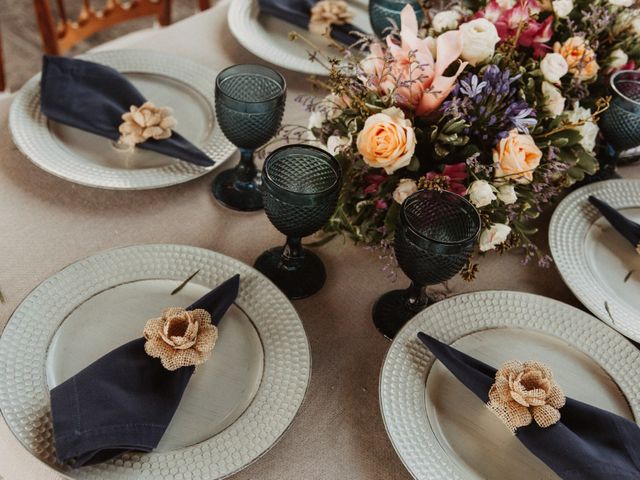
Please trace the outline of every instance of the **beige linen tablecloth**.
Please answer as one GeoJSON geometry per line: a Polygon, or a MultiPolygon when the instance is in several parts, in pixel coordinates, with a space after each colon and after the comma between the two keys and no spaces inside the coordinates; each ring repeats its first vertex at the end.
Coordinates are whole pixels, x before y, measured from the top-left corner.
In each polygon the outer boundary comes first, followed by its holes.
{"type": "MultiPolygon", "coordinates": [[[[210,195],[211,175],[179,186],[151,191],[123,192],[86,188],[45,173],[20,154],[12,142],[8,128],[9,100],[0,104],[0,286],[7,302],[0,305],[0,324],[3,328],[17,305],[39,283],[72,262],[105,249],[144,243],[179,243],[216,250],[250,264],[266,248],[283,243],[283,237],[271,226],[263,213],[242,214],[221,208],[210,195]]],[[[374,300],[384,291],[408,284],[402,273],[396,286],[386,280],[381,264],[372,253],[337,240],[319,250],[327,269],[328,281],[321,293],[295,303],[311,343],[313,367],[310,389],[298,417],[281,441],[259,461],[231,478],[238,480],[290,480],[338,479],[365,480],[410,478],[386,436],[378,404],[378,375],[389,343],[372,326],[370,312],[374,300]]],[[[227,28],[225,3],[158,32],[143,40],[131,40],[131,48],[148,48],[187,57],[217,71],[234,63],[261,62],[238,45],[227,28]]],[[[449,283],[453,292],[494,289],[522,290],[543,295],[579,306],[555,269],[541,270],[534,266],[522,267],[519,253],[501,256],[491,255],[482,260],[479,278],[469,285],[457,279],[449,283]]],[[[0,475],[8,480],[30,480],[64,478],[34,457],[16,440],[4,421],[0,419],[0,475]]],[[[303,75],[285,71],[289,92],[285,123],[306,124],[306,114],[293,100],[298,94],[311,91],[303,75]]],[[[539,241],[546,248],[546,232],[540,232],[539,241]]]]}

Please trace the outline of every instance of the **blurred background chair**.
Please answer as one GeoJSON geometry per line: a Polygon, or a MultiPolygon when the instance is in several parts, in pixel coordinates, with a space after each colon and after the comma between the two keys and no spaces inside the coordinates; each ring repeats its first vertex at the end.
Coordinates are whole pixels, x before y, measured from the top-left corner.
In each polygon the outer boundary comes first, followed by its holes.
{"type": "Polygon", "coordinates": [[[57,55],[63,54],[78,43],[100,31],[121,23],[145,16],[154,16],[160,26],[165,26],[171,24],[171,0],[106,0],[101,8],[94,8],[89,0],[84,0],[76,17],[70,17],[68,13],[65,0],[55,0],[57,19],[54,15],[50,0],[34,0],[35,12],[42,40],[43,51],[48,54],[57,55]]]}
{"type": "Polygon", "coordinates": [[[0,28],[0,98],[7,89],[7,85],[5,77],[4,64],[3,48],[2,41],[2,33],[0,28]]]}
{"type": "Polygon", "coordinates": [[[142,39],[153,30],[148,27],[163,25],[184,19],[215,4],[214,0],[92,0],[0,0],[0,21],[2,28],[5,68],[5,88],[16,91],[32,76],[40,70],[42,53],[57,53],[69,55],[77,55],[91,49],[112,49],[126,46],[134,36],[142,39]]]}

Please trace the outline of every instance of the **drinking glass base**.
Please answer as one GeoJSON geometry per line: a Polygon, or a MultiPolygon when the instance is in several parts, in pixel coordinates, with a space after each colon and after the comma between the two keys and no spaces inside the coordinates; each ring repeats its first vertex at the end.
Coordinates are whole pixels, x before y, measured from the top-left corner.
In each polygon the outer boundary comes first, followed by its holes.
{"type": "Polygon", "coordinates": [[[215,178],[212,187],[212,192],[217,201],[226,207],[235,210],[249,212],[263,209],[263,204],[262,193],[259,186],[255,182],[255,180],[248,182],[240,180],[235,169],[230,169],[222,172],[215,178]]]}
{"type": "Polygon", "coordinates": [[[407,300],[407,290],[395,290],[383,294],[375,303],[372,310],[372,315],[374,324],[379,331],[387,338],[392,340],[401,328],[412,318],[426,307],[429,303],[411,305],[407,300]]]}
{"type": "Polygon", "coordinates": [[[259,256],[254,265],[255,268],[269,278],[288,298],[293,300],[305,298],[314,294],[322,288],[326,279],[326,272],[323,264],[320,258],[312,252],[306,249],[302,249],[304,257],[298,260],[299,264],[294,267],[293,266],[287,267],[283,261],[282,257],[283,247],[276,247],[266,251],[259,256]]]}

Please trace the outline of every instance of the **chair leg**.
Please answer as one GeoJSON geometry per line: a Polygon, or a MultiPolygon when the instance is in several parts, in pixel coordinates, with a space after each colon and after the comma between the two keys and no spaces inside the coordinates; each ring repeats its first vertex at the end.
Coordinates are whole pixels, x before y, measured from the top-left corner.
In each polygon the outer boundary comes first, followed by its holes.
{"type": "Polygon", "coordinates": [[[171,24],[171,0],[163,0],[163,8],[161,13],[158,17],[158,23],[162,26],[167,26],[171,24]]]}
{"type": "Polygon", "coordinates": [[[210,1],[208,0],[198,0],[199,9],[202,11],[206,10],[206,9],[210,8],[210,1]]]}
{"type": "Polygon", "coordinates": [[[41,35],[44,52],[51,55],[60,55],[60,50],[57,38],[55,22],[48,0],[34,0],[34,7],[41,35]]]}
{"type": "Polygon", "coordinates": [[[2,41],[1,32],[0,33],[0,93],[6,90],[7,87],[5,79],[4,64],[2,41]]]}

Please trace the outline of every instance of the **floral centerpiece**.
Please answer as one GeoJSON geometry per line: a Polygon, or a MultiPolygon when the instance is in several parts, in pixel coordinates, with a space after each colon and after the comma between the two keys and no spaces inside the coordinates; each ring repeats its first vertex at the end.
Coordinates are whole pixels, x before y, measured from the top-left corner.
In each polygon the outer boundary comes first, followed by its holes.
{"type": "MultiPolygon", "coordinates": [[[[640,58],[640,10],[632,8],[632,0],[556,0],[540,3],[536,0],[493,0],[472,4],[456,1],[443,11],[425,7],[425,22],[420,26],[410,5],[402,10],[400,29],[394,28],[383,41],[362,38],[358,48],[339,48],[343,58],[326,58],[313,51],[312,58],[327,64],[329,80],[312,79],[316,85],[329,91],[325,97],[300,97],[311,114],[309,127],[315,139],[325,145],[343,164],[345,183],[336,211],[324,231],[326,241],[341,233],[362,244],[389,249],[401,202],[419,188],[442,188],[465,196],[478,208],[484,224],[477,244],[480,252],[524,247],[526,261],[535,257],[543,267],[551,260],[532,243],[536,220],[545,205],[553,201],[561,191],[599,169],[596,157],[604,146],[598,134],[597,117],[608,106],[607,80],[616,69],[634,69],[640,58]]],[[[473,278],[477,267],[471,263],[461,272],[466,279],[473,278]]]]}

